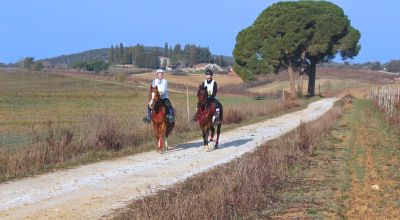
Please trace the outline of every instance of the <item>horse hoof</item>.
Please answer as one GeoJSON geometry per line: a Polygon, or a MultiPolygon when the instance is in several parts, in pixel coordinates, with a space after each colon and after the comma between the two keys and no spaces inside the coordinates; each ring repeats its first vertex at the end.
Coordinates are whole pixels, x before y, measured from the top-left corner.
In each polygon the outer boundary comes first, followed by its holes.
{"type": "Polygon", "coordinates": [[[206,151],[211,151],[215,149],[215,143],[213,142],[209,142],[207,148],[208,150],[206,151]]]}

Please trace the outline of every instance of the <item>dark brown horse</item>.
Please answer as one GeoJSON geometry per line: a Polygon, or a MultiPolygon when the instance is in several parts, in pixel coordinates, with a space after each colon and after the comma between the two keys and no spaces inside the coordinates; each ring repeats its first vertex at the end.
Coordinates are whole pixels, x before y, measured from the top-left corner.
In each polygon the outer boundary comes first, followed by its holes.
{"type": "MultiPolygon", "coordinates": [[[[200,127],[202,131],[204,147],[204,149],[208,151],[214,148],[218,148],[219,139],[221,127],[221,123],[216,125],[217,129],[217,135],[216,140],[214,146],[209,146],[209,141],[213,144],[215,129],[212,119],[216,111],[216,107],[214,102],[208,103],[207,100],[208,96],[207,89],[199,85],[199,89],[197,93],[198,103],[198,108],[197,113],[195,116],[195,120],[199,122],[200,127]],[[209,134],[209,130],[211,133],[210,140],[208,140],[209,134]]],[[[220,105],[220,118],[222,122],[223,116],[223,112],[222,105],[220,105]]]]}
{"type": "Polygon", "coordinates": [[[150,107],[152,110],[151,116],[151,120],[153,125],[154,133],[157,143],[156,150],[160,152],[168,150],[168,137],[172,130],[175,124],[174,122],[170,123],[166,118],[166,116],[167,110],[160,97],[160,94],[157,87],[154,87],[150,86],[150,94],[151,100],[150,107]]]}

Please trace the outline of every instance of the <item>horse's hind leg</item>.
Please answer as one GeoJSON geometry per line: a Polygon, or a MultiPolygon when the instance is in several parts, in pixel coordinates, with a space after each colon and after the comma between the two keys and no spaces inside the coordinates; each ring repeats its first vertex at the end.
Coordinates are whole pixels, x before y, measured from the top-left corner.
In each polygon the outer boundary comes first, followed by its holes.
{"type": "Polygon", "coordinates": [[[218,148],[219,139],[221,127],[221,124],[218,124],[217,127],[217,135],[216,139],[215,148],[218,148]]]}
{"type": "Polygon", "coordinates": [[[171,132],[175,124],[173,123],[167,123],[166,129],[165,140],[164,150],[167,151],[168,149],[168,139],[169,135],[171,132]]]}

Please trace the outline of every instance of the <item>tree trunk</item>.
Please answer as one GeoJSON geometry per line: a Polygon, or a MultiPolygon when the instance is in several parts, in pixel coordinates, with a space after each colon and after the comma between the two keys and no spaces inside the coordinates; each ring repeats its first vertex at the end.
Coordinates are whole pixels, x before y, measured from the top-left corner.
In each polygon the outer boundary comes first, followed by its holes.
{"type": "Polygon", "coordinates": [[[297,89],[298,96],[302,96],[303,94],[303,84],[304,72],[300,72],[299,74],[298,87],[298,91],[297,89]]]}
{"type": "Polygon", "coordinates": [[[310,67],[308,73],[309,78],[308,87],[308,91],[307,96],[314,96],[315,86],[316,73],[316,69],[317,59],[311,59],[311,62],[310,67]]]}
{"type": "Polygon", "coordinates": [[[299,73],[298,88],[298,92],[297,90],[298,96],[302,96],[303,94],[303,80],[305,72],[304,69],[305,71],[305,57],[306,51],[303,51],[301,55],[301,64],[299,73]]]}
{"type": "Polygon", "coordinates": [[[294,83],[293,71],[290,60],[289,59],[288,66],[288,71],[290,82],[291,92],[291,96],[292,98],[296,97],[295,82],[294,83]]]}

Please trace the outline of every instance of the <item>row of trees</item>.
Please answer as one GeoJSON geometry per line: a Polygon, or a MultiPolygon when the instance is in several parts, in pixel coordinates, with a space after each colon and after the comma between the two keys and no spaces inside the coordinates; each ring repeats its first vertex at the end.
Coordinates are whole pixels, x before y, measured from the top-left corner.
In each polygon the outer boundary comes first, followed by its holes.
{"type": "Polygon", "coordinates": [[[127,64],[131,64],[135,65],[140,68],[156,68],[160,66],[159,60],[158,55],[159,57],[159,51],[151,49],[147,50],[145,48],[143,45],[138,44],[135,46],[128,47],[124,47],[121,42],[120,45],[112,46],[109,51],[108,58],[108,63],[113,65],[118,64],[122,65],[127,64]]]}
{"type": "Polygon", "coordinates": [[[336,63],[330,62],[322,63],[321,66],[337,68],[352,69],[370,70],[374,70],[378,71],[383,70],[391,72],[398,73],[400,72],[400,60],[390,60],[392,61],[386,63],[382,63],[378,61],[373,62],[357,63],[351,63],[346,61],[343,63],[336,63]]]}
{"type": "Polygon", "coordinates": [[[308,95],[314,96],[315,83],[316,65],[323,62],[333,59],[338,52],[343,59],[352,58],[357,55],[360,49],[359,41],[360,37],[360,32],[350,25],[350,21],[341,8],[332,3],[325,1],[293,1],[291,2],[279,2],[272,5],[263,11],[256,20],[253,25],[239,32],[236,39],[236,44],[233,52],[235,61],[234,69],[244,80],[252,80],[256,78],[256,75],[265,74],[287,70],[290,78],[291,92],[294,97],[296,93],[293,76],[293,72],[297,70],[300,76],[298,91],[302,92],[302,79],[305,73],[309,76],[308,91],[308,95]]]}
{"type": "Polygon", "coordinates": [[[108,69],[109,65],[107,62],[103,61],[91,61],[89,62],[85,61],[81,61],[73,64],[72,63],[72,67],[73,69],[84,70],[99,73],[99,72],[104,71],[108,69]]]}
{"type": "Polygon", "coordinates": [[[179,44],[170,47],[166,42],[164,48],[158,47],[145,47],[139,43],[135,46],[124,47],[122,43],[118,45],[112,46],[109,50],[108,59],[109,63],[114,65],[118,64],[122,65],[127,64],[132,64],[140,68],[157,68],[161,67],[166,68],[168,62],[160,63],[159,57],[162,56],[168,58],[170,62],[169,65],[172,67],[185,67],[192,66],[199,63],[209,63],[214,62],[221,66],[227,66],[228,63],[223,56],[212,56],[212,55],[208,47],[203,47],[192,44],[187,44],[183,47],[179,44]]]}

